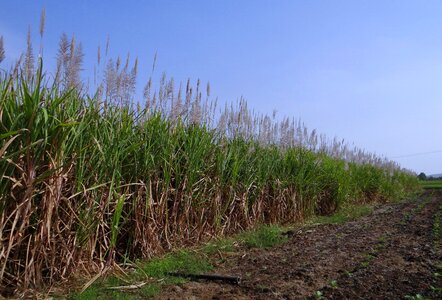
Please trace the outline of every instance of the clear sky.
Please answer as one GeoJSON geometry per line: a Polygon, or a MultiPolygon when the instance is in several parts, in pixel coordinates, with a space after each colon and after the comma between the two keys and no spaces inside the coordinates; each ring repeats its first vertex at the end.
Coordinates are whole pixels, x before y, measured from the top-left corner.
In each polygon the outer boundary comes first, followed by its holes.
{"type": "Polygon", "coordinates": [[[96,60],[97,45],[104,47],[109,34],[111,52],[114,57],[120,53],[123,57],[129,52],[140,59],[139,85],[141,90],[151,69],[154,53],[158,53],[156,72],[165,71],[177,81],[200,78],[204,82],[210,81],[212,94],[222,101],[234,101],[243,95],[257,112],[270,113],[275,109],[279,114],[301,118],[307,126],[331,137],[337,136],[366,150],[384,155],[417,172],[442,173],[442,138],[438,133],[442,128],[442,1],[392,1],[338,1],[269,1],[208,0],[202,1],[64,1],[60,0],[46,1],[2,0],[0,12],[0,33],[4,38],[7,59],[1,66],[9,65],[24,51],[28,24],[33,28],[34,49],[38,49],[38,33],[40,10],[46,7],[46,30],[44,40],[45,65],[54,66],[59,36],[64,32],[75,35],[83,45],[85,54],[84,73],[90,72],[96,60]]]}

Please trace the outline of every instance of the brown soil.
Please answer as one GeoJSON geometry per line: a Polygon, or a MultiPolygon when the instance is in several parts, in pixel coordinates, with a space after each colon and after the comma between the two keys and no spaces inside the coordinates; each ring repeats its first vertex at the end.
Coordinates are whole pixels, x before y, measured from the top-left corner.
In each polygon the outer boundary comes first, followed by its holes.
{"type": "MultiPolygon", "coordinates": [[[[261,249],[249,250],[244,249],[233,254],[220,254],[214,273],[239,276],[243,279],[239,285],[235,285],[218,282],[190,282],[180,286],[171,286],[164,289],[158,299],[352,299],[400,299],[418,294],[431,299],[442,299],[442,293],[433,289],[442,287],[442,277],[434,275],[441,272],[442,254],[441,247],[434,243],[435,239],[433,232],[434,217],[442,202],[442,191],[426,193],[417,200],[379,206],[368,216],[340,225],[322,225],[303,227],[289,234],[289,242],[268,250],[261,249]],[[317,296],[319,291],[323,298],[317,296]]],[[[440,233],[436,240],[442,245],[440,233]]]]}

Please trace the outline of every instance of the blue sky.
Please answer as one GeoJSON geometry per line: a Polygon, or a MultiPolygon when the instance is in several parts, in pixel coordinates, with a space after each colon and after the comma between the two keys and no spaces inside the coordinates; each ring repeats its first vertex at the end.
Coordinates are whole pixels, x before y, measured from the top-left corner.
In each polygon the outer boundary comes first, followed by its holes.
{"type": "Polygon", "coordinates": [[[96,60],[97,45],[104,47],[109,34],[111,55],[115,57],[120,53],[124,58],[129,51],[132,57],[138,56],[140,61],[139,88],[143,86],[151,69],[154,53],[158,52],[157,75],[164,71],[178,81],[200,78],[204,82],[210,81],[212,96],[218,96],[221,102],[234,101],[243,95],[257,112],[270,113],[275,109],[279,114],[301,118],[309,127],[332,137],[336,136],[365,149],[394,159],[403,166],[417,172],[442,173],[442,152],[412,155],[442,150],[442,140],[437,133],[442,127],[442,1],[249,1],[217,0],[189,1],[43,1],[3,0],[0,12],[0,33],[4,38],[7,59],[1,66],[10,65],[25,48],[26,32],[29,24],[33,28],[34,50],[39,48],[38,24],[41,8],[46,7],[46,32],[43,40],[45,63],[49,68],[54,67],[58,41],[62,32],[75,35],[82,42],[85,54],[84,73],[90,72],[96,60]]]}

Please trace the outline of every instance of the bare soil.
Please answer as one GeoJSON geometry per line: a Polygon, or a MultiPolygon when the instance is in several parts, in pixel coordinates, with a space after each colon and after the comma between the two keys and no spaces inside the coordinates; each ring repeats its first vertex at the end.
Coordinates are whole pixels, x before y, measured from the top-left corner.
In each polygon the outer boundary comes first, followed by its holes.
{"type": "Polygon", "coordinates": [[[241,284],[236,285],[219,282],[195,281],[178,286],[168,286],[156,299],[402,299],[419,294],[429,299],[442,299],[442,293],[436,289],[442,287],[442,277],[438,276],[442,271],[441,235],[435,237],[433,228],[436,213],[442,203],[442,191],[428,191],[417,199],[399,203],[380,205],[368,216],[340,225],[316,225],[303,227],[288,233],[289,241],[279,246],[267,250],[263,249],[242,250],[234,253],[220,253],[217,258],[216,269],[213,273],[238,276],[242,278],[241,284]]]}

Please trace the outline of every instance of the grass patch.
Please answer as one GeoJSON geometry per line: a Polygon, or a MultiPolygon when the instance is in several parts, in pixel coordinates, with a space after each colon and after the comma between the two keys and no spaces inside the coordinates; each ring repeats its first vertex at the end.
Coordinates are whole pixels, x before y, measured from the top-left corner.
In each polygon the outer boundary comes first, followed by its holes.
{"type": "Polygon", "coordinates": [[[204,273],[213,269],[207,258],[203,255],[199,253],[185,250],[173,252],[161,257],[150,260],[146,262],[137,262],[138,269],[132,274],[123,279],[116,276],[109,276],[97,281],[82,293],[77,293],[67,298],[77,300],[106,299],[142,299],[148,297],[153,297],[159,294],[161,290],[161,285],[166,284],[182,284],[188,281],[184,278],[171,276],[167,273],[179,271],[184,273],[197,274],[204,273]],[[137,289],[122,291],[108,289],[111,287],[126,286],[142,282],[148,278],[158,278],[159,282],[151,282],[137,289]]]}
{"type": "Polygon", "coordinates": [[[110,299],[119,300],[128,300],[137,299],[137,295],[133,293],[117,291],[118,290],[110,290],[106,289],[107,287],[100,284],[94,284],[87,289],[82,293],[75,294],[67,299],[80,300],[90,300],[94,299],[101,300],[106,300],[110,299]]]}
{"type": "Polygon", "coordinates": [[[252,248],[270,248],[277,245],[287,241],[288,238],[282,234],[285,230],[281,227],[276,225],[261,225],[254,230],[241,234],[239,237],[244,243],[247,247],[252,248]]]}
{"type": "Polygon", "coordinates": [[[176,251],[157,258],[146,261],[140,261],[136,263],[137,268],[132,274],[128,274],[125,278],[114,276],[108,276],[98,280],[82,293],[77,293],[68,297],[68,299],[79,300],[102,299],[136,299],[154,297],[160,293],[162,285],[178,285],[188,282],[186,278],[172,276],[168,273],[177,272],[192,274],[202,274],[214,269],[207,257],[218,252],[232,252],[236,251],[235,243],[239,242],[250,248],[269,248],[287,241],[287,237],[283,235],[285,228],[275,225],[263,225],[253,230],[244,232],[233,238],[221,239],[217,239],[208,243],[197,251],[185,250],[176,251]],[[147,278],[157,278],[158,282],[149,283],[138,289],[123,292],[115,290],[110,290],[109,287],[124,286],[142,282],[147,278]]]}
{"type": "Polygon", "coordinates": [[[121,286],[128,285],[127,281],[120,278],[116,276],[111,275],[99,279],[90,286],[82,293],[78,292],[71,295],[67,297],[68,299],[79,300],[84,300],[99,299],[97,300],[114,299],[122,300],[129,299],[137,299],[137,292],[141,290],[136,290],[133,292],[115,290],[109,289],[112,287],[116,287],[121,286]]]}
{"type": "Polygon", "coordinates": [[[442,180],[426,180],[424,181],[419,181],[420,184],[422,188],[427,189],[442,189],[442,180]]]}
{"type": "Polygon", "coordinates": [[[278,225],[261,225],[256,228],[251,230],[245,231],[231,238],[217,239],[208,243],[202,248],[202,252],[208,255],[212,255],[219,252],[233,252],[237,251],[238,244],[243,244],[249,248],[270,248],[285,242],[289,239],[284,233],[288,229],[278,225]]]}
{"type": "Polygon", "coordinates": [[[341,224],[351,220],[353,220],[369,214],[373,211],[373,206],[368,204],[364,205],[356,205],[346,206],[342,208],[332,215],[328,216],[314,216],[308,223],[321,224],[341,224]]]}
{"type": "Polygon", "coordinates": [[[232,252],[236,251],[235,246],[235,241],[232,239],[217,239],[215,240],[210,242],[206,244],[203,248],[203,252],[209,255],[216,254],[214,253],[221,252],[232,252]]]}
{"type": "Polygon", "coordinates": [[[94,284],[94,285],[91,286],[82,293],[77,293],[73,295],[70,297],[69,298],[76,300],[84,300],[95,299],[99,299],[99,293],[100,291],[99,287],[94,284]]]}
{"type": "Polygon", "coordinates": [[[140,290],[139,294],[144,297],[153,297],[159,294],[161,290],[161,288],[160,284],[148,284],[150,285],[143,286],[140,290]]]}
{"type": "Polygon", "coordinates": [[[149,261],[145,263],[139,265],[140,270],[149,277],[162,278],[168,277],[168,272],[177,272],[177,271],[194,274],[201,274],[208,271],[212,270],[213,266],[209,262],[207,258],[200,254],[196,252],[192,252],[187,250],[182,250],[172,253],[168,254],[161,258],[156,258],[149,261]]]}

